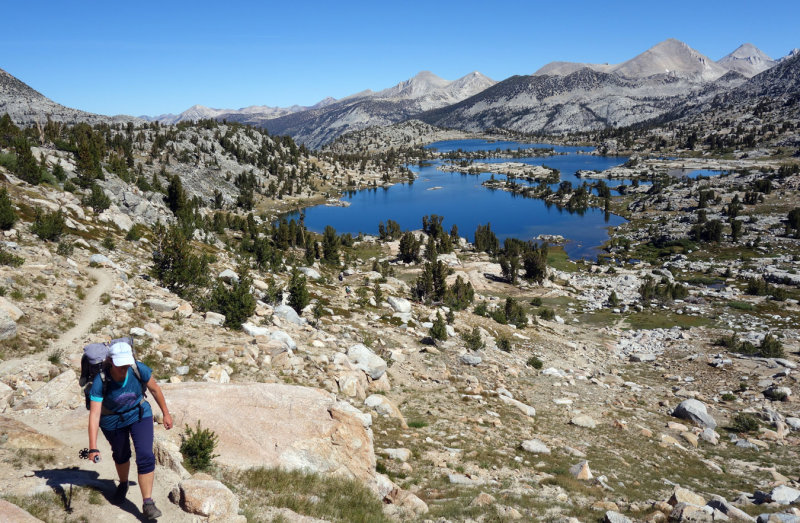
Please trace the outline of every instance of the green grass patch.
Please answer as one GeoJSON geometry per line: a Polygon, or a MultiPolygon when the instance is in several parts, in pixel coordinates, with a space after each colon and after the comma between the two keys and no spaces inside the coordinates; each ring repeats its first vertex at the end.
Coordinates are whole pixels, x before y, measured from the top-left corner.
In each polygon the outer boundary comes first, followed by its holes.
{"type": "Polygon", "coordinates": [[[753,304],[748,302],[738,301],[728,301],[727,306],[733,309],[744,311],[753,311],[755,308],[753,304]]]}
{"type": "Polygon", "coordinates": [[[548,266],[563,272],[576,272],[580,270],[580,266],[570,259],[562,246],[548,246],[547,264],[548,266]]]}
{"type": "Polygon", "coordinates": [[[382,523],[391,521],[382,514],[382,502],[362,483],[355,480],[338,477],[304,473],[300,471],[288,471],[276,468],[255,468],[240,473],[233,481],[239,486],[250,490],[252,495],[242,496],[246,511],[257,514],[257,505],[283,507],[304,515],[339,522],[357,522],[382,523]]]}

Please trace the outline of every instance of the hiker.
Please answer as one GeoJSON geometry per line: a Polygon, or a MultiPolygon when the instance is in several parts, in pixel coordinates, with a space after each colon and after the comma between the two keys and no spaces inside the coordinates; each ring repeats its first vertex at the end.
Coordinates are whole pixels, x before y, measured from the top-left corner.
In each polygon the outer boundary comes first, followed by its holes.
{"type": "Polygon", "coordinates": [[[151,497],[154,480],[155,458],[153,452],[154,423],[151,407],[144,397],[145,387],[150,391],[162,411],[164,428],[169,430],[173,423],[162,392],[152,375],[152,370],[144,364],[135,360],[131,345],[118,341],[111,346],[104,364],[107,376],[105,385],[101,374],[95,375],[90,391],[90,406],[88,430],[89,438],[89,459],[91,463],[100,453],[97,446],[97,436],[99,427],[110,445],[120,482],[111,501],[116,504],[121,504],[125,501],[129,485],[128,478],[131,454],[130,439],[132,439],[135,450],[139,485],[143,500],[142,512],[146,518],[151,520],[162,516],[151,497]],[[133,364],[138,367],[138,377],[132,368],[133,364]]]}

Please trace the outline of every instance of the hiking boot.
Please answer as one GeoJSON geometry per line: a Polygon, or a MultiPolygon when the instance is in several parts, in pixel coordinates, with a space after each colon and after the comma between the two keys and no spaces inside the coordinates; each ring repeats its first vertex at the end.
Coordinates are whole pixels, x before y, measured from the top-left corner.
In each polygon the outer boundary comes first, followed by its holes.
{"type": "Polygon", "coordinates": [[[155,505],[154,501],[150,500],[151,501],[145,501],[143,505],[142,512],[146,519],[150,520],[154,520],[161,517],[162,513],[155,505]]]}
{"type": "Polygon", "coordinates": [[[126,499],[126,498],[130,482],[126,481],[119,484],[110,500],[112,504],[121,505],[126,499]]]}

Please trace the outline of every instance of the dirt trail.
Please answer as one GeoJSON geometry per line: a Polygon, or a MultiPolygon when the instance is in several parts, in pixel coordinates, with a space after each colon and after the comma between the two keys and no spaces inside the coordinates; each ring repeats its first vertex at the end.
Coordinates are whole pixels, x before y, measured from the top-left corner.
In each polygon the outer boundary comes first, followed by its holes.
{"type": "Polygon", "coordinates": [[[67,353],[77,351],[76,347],[82,346],[81,339],[88,334],[91,327],[103,314],[104,306],[100,302],[100,297],[105,293],[109,293],[114,287],[114,275],[106,271],[88,267],[87,272],[97,283],[89,289],[86,297],[83,301],[85,308],[76,316],[76,325],[60,336],[52,345],[54,350],[61,349],[67,353]]]}

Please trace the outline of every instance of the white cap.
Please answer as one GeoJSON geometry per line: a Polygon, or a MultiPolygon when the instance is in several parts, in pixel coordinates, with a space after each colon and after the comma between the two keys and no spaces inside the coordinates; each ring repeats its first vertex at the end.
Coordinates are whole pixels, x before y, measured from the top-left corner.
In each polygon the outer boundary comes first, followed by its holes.
{"type": "Polygon", "coordinates": [[[128,344],[124,342],[119,342],[112,345],[109,351],[109,355],[112,359],[114,365],[118,367],[135,364],[135,360],[132,353],[132,347],[128,344]]]}

